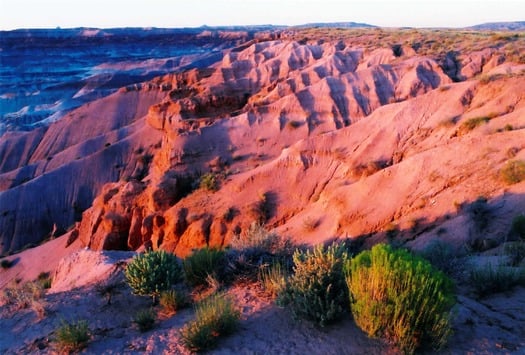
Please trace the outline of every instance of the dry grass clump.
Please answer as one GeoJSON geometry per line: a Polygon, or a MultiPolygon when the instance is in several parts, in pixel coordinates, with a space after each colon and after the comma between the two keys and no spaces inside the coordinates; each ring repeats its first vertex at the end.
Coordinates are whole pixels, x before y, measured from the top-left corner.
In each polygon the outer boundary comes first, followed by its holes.
{"type": "Polygon", "coordinates": [[[286,287],[287,283],[288,275],[288,271],[286,267],[280,262],[275,262],[268,265],[263,265],[259,272],[259,281],[263,289],[270,297],[275,298],[282,294],[286,287]]]}
{"type": "Polygon", "coordinates": [[[503,181],[507,184],[512,185],[510,184],[515,184],[525,180],[525,160],[515,160],[507,162],[505,166],[500,170],[500,176],[503,181]]]}
{"type": "Polygon", "coordinates": [[[63,351],[67,353],[74,352],[78,352],[86,347],[90,339],[90,334],[87,320],[80,320],[75,322],[69,322],[63,321],[61,326],[56,330],[56,339],[58,343],[59,348],[63,351]]]}
{"type": "Polygon", "coordinates": [[[153,309],[142,309],[144,310],[140,310],[133,316],[133,321],[137,326],[140,332],[145,332],[150,330],[154,327],[156,319],[156,315],[153,309]]]}
{"type": "Polygon", "coordinates": [[[25,284],[12,283],[6,287],[1,292],[2,303],[7,305],[13,313],[22,309],[31,308],[37,315],[41,319],[45,317],[46,313],[46,304],[43,298],[45,290],[41,283],[35,281],[23,283],[25,284]]]}
{"type": "Polygon", "coordinates": [[[234,332],[240,318],[240,313],[234,306],[234,302],[229,298],[223,294],[215,294],[197,304],[195,311],[195,320],[188,323],[182,328],[181,333],[182,340],[185,346],[191,351],[198,352],[208,350],[217,346],[220,337],[226,336],[234,332]]]}
{"type": "Polygon", "coordinates": [[[496,293],[507,291],[519,285],[525,285],[525,272],[523,268],[509,267],[510,266],[500,265],[494,266],[490,263],[485,265],[474,267],[470,272],[470,282],[475,291],[478,296],[482,297],[496,293]]]}
{"type": "Polygon", "coordinates": [[[172,289],[165,291],[161,292],[159,300],[159,304],[166,313],[170,314],[174,314],[180,309],[184,308],[190,303],[188,294],[184,290],[178,289],[172,289]]]}
{"type": "Polygon", "coordinates": [[[190,255],[183,260],[183,267],[186,280],[191,286],[201,286],[208,285],[210,276],[216,279],[221,279],[224,275],[226,264],[226,253],[222,250],[207,247],[196,250],[190,255]]]}
{"type": "Polygon", "coordinates": [[[463,135],[469,132],[482,125],[487,123],[491,120],[491,116],[484,116],[480,117],[477,117],[469,119],[461,124],[458,130],[458,135],[463,135]]]}

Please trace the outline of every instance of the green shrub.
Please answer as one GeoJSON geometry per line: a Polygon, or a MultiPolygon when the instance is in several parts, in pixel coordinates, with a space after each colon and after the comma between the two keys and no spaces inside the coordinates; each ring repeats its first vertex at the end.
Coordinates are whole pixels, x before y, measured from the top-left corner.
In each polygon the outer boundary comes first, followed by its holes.
{"type": "Polygon", "coordinates": [[[201,351],[210,349],[216,346],[218,341],[219,337],[229,335],[236,329],[240,316],[240,312],[234,308],[233,301],[223,294],[216,294],[200,302],[196,307],[196,318],[184,326],[181,331],[182,341],[187,348],[192,351],[201,351]]]}
{"type": "Polygon", "coordinates": [[[321,326],[336,320],[341,316],[347,305],[347,291],[343,266],[348,258],[348,253],[344,243],[339,244],[334,243],[329,246],[317,245],[313,250],[304,252],[297,250],[293,256],[293,268],[294,274],[289,278],[287,286],[279,300],[282,305],[289,305],[294,316],[312,321],[321,326]]]}
{"type": "Polygon", "coordinates": [[[505,266],[501,265],[495,266],[491,264],[486,264],[486,265],[474,267],[470,272],[470,282],[477,295],[481,297],[496,293],[503,292],[511,289],[518,285],[523,284],[525,280],[524,277],[523,269],[505,266]]]}
{"type": "Polygon", "coordinates": [[[189,304],[188,295],[184,291],[176,289],[170,289],[172,290],[163,291],[161,292],[159,302],[164,311],[168,313],[174,314],[180,309],[184,307],[189,304]]]}
{"type": "Polygon", "coordinates": [[[71,352],[78,351],[86,347],[88,342],[90,338],[89,330],[87,321],[83,320],[78,320],[80,321],[70,323],[63,321],[61,326],[56,330],[56,338],[60,349],[67,352],[71,352]]]}
{"type": "Polygon", "coordinates": [[[523,240],[525,240],[525,215],[521,214],[513,218],[513,219],[509,233],[510,237],[515,236],[523,240]]]}
{"type": "Polygon", "coordinates": [[[203,189],[205,189],[209,191],[217,191],[219,188],[219,182],[216,174],[210,172],[210,173],[203,174],[200,178],[199,187],[203,189]]]}
{"type": "Polygon", "coordinates": [[[37,280],[37,282],[41,285],[43,289],[49,289],[51,286],[52,281],[50,276],[49,272],[42,272],[38,275],[37,280]]]}
{"type": "Polygon", "coordinates": [[[450,311],[454,303],[453,288],[452,282],[441,271],[435,270],[429,262],[402,249],[396,249],[384,244],[375,245],[370,251],[365,251],[356,256],[349,264],[347,283],[350,293],[350,301],[352,313],[356,324],[370,336],[387,338],[395,343],[406,353],[412,353],[422,344],[427,341],[435,347],[443,346],[450,332],[450,311]]]}
{"type": "Polygon", "coordinates": [[[279,297],[286,288],[288,273],[285,267],[279,262],[275,262],[273,263],[262,267],[259,272],[259,281],[264,291],[268,293],[272,297],[279,297]]]}
{"type": "Polygon", "coordinates": [[[209,276],[220,279],[224,273],[226,261],[225,252],[222,250],[206,247],[195,251],[183,260],[183,266],[188,283],[194,286],[201,285],[206,285],[208,277],[209,276]]]}
{"type": "Polygon", "coordinates": [[[500,176],[503,181],[508,184],[515,184],[525,180],[525,161],[521,160],[517,160],[513,161],[509,161],[500,171],[500,176]]]}
{"type": "Polygon", "coordinates": [[[166,252],[162,250],[151,251],[135,256],[126,268],[125,275],[128,283],[135,294],[152,296],[154,301],[161,291],[168,290],[176,283],[182,279],[182,270],[175,255],[166,252]]]}
{"type": "Polygon", "coordinates": [[[509,258],[509,264],[512,266],[519,266],[521,262],[525,259],[525,241],[517,241],[515,242],[509,242],[505,243],[504,247],[504,251],[505,255],[509,258]]]}
{"type": "Polygon", "coordinates": [[[156,315],[154,311],[151,309],[145,309],[137,312],[133,318],[133,321],[137,326],[140,332],[145,332],[151,330],[155,324],[156,319],[156,315]]]}

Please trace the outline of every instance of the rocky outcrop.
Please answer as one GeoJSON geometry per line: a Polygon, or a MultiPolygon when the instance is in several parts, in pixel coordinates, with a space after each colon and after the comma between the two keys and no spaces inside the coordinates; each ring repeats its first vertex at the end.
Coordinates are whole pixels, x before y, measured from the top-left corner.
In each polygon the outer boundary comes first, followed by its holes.
{"type": "MultiPolygon", "coordinates": [[[[505,160],[505,149],[522,152],[522,76],[518,70],[487,85],[473,80],[455,84],[434,58],[421,56],[408,46],[368,50],[340,41],[315,42],[283,40],[253,42],[225,53],[222,60],[209,68],[168,75],[136,87],[123,89],[114,96],[75,111],[69,118],[49,127],[35,146],[29,138],[23,144],[32,154],[29,159],[20,157],[9,164],[28,161],[32,170],[19,170],[40,176],[8,190],[0,198],[11,202],[24,196],[28,203],[16,214],[40,221],[39,232],[74,223],[75,214],[66,212],[60,218],[53,212],[51,218],[27,211],[27,205],[38,206],[34,196],[19,192],[50,182],[60,170],[66,202],[87,201],[98,195],[74,230],[84,245],[94,249],[118,249],[163,248],[184,256],[201,245],[222,246],[255,221],[263,222],[287,235],[310,242],[320,241],[333,236],[354,236],[378,233],[389,223],[407,224],[423,215],[430,219],[438,219],[451,213],[448,201],[455,192],[454,187],[466,190],[461,199],[466,201],[480,194],[496,194],[503,185],[497,178],[497,170],[505,160]],[[484,115],[491,116],[486,127],[463,133],[460,128],[463,122],[484,115]],[[212,172],[218,182],[217,191],[199,187],[199,175],[212,172]],[[484,151],[474,147],[484,135],[491,135],[484,151]],[[472,157],[451,165],[451,154],[472,157]],[[82,149],[88,155],[77,163],[70,160],[82,149]],[[76,181],[70,169],[87,169],[76,181]],[[491,158],[492,173],[488,174],[481,164],[491,158]],[[98,123],[96,112],[105,112],[108,118],[98,123]],[[444,177],[442,187],[433,186],[437,176],[444,177]],[[304,228],[305,220],[314,220],[315,228],[304,228]],[[452,173],[444,172],[442,166],[454,166],[452,173]]],[[[0,221],[6,228],[2,230],[3,250],[9,250],[25,244],[20,231],[29,236],[37,236],[36,223],[19,224],[28,219],[9,219],[9,209],[0,221]]],[[[487,50],[470,55],[470,64],[456,68],[458,75],[473,76],[502,62],[494,51],[487,50]]],[[[62,211],[51,202],[45,201],[50,211],[62,211]]]]}

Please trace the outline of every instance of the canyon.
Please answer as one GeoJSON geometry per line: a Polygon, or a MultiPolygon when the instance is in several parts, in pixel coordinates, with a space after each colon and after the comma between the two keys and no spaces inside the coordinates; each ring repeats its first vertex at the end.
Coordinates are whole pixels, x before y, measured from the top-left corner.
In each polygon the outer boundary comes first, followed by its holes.
{"type": "MultiPolygon", "coordinates": [[[[165,59],[108,64],[116,70],[142,71],[138,78],[127,79],[65,111],[61,118],[27,128],[7,129],[0,137],[0,255],[13,266],[0,271],[0,287],[37,278],[44,271],[54,276],[46,299],[54,315],[78,314],[90,320],[95,340],[88,351],[189,353],[181,344],[179,329],[193,314],[187,309],[175,317],[162,319],[160,329],[141,335],[129,328],[129,310],[147,307],[150,301],[129,296],[122,283],[113,307],[103,304],[97,287],[122,275],[121,268],[137,252],[163,249],[184,258],[200,247],[228,249],[233,239],[242,238],[255,223],[300,247],[345,240],[355,252],[382,242],[428,255],[429,246],[445,245],[450,254],[433,256],[452,270],[457,292],[453,337],[441,353],[517,353],[524,350],[523,287],[478,298],[469,283],[469,270],[476,266],[508,262],[507,245],[524,241],[512,228],[516,218],[525,213],[525,40],[522,31],[495,32],[483,27],[468,29],[393,29],[314,25],[294,28],[200,29],[184,40],[209,44],[204,54],[179,57],[167,67],[165,59]]],[[[304,352],[310,346],[328,353],[396,353],[396,349],[382,340],[369,339],[348,320],[325,332],[302,323],[292,325],[285,311],[259,294],[257,285],[239,283],[227,289],[242,310],[242,330],[224,342],[215,353],[304,352]]],[[[9,335],[0,334],[0,351],[53,353],[50,338],[58,316],[39,319],[28,310],[0,319],[9,335]]]]}

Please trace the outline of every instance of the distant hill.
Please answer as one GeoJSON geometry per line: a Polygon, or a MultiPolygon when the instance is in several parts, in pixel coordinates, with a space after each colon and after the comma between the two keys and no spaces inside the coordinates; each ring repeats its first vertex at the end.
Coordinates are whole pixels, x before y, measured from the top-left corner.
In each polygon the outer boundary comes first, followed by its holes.
{"type": "Polygon", "coordinates": [[[486,23],[468,27],[469,29],[478,30],[483,30],[506,31],[525,31],[525,21],[517,21],[513,22],[504,22],[486,23]]]}
{"type": "Polygon", "coordinates": [[[329,23],[309,23],[301,25],[295,26],[292,27],[297,28],[309,28],[313,27],[324,28],[373,28],[377,27],[377,26],[364,23],[350,22],[333,22],[329,23]]]}

